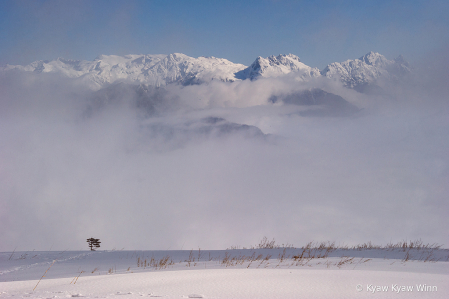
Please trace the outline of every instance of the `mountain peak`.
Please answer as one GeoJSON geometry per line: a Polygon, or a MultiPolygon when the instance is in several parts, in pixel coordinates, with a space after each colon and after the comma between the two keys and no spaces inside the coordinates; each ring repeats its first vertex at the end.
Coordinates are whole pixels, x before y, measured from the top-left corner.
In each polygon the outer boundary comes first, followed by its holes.
{"type": "Polygon", "coordinates": [[[306,77],[314,77],[319,76],[319,70],[310,67],[306,65],[301,62],[299,57],[295,55],[291,54],[280,54],[277,56],[272,55],[266,58],[259,56],[257,58],[249,67],[235,75],[240,79],[244,79],[248,78],[252,80],[256,79],[259,77],[275,77],[293,72],[300,72],[303,74],[307,73],[306,77]]]}
{"type": "Polygon", "coordinates": [[[369,65],[373,65],[373,66],[387,63],[388,61],[384,56],[376,52],[371,51],[358,59],[369,65]]]}
{"type": "Polygon", "coordinates": [[[393,60],[398,64],[402,65],[408,68],[410,68],[410,65],[401,54],[396,58],[393,60]]]}
{"type": "Polygon", "coordinates": [[[180,53],[170,53],[172,54],[168,54],[167,57],[168,60],[175,60],[184,59],[188,57],[187,55],[180,53]]]}
{"type": "Polygon", "coordinates": [[[385,82],[389,81],[393,82],[398,80],[407,73],[410,72],[407,62],[401,56],[394,60],[389,60],[379,53],[371,51],[358,59],[345,61],[340,63],[336,62],[328,65],[321,73],[323,76],[341,81],[346,87],[352,88],[360,90],[371,84],[377,85],[381,81],[385,82]]]}
{"type": "Polygon", "coordinates": [[[101,54],[97,56],[94,60],[95,61],[102,60],[107,56],[103,54],[101,54]]]}
{"type": "Polygon", "coordinates": [[[300,58],[297,56],[293,54],[289,53],[290,54],[280,54],[277,56],[272,55],[269,57],[268,58],[270,59],[279,61],[284,60],[290,59],[291,60],[295,60],[299,62],[300,62],[300,58]]]}

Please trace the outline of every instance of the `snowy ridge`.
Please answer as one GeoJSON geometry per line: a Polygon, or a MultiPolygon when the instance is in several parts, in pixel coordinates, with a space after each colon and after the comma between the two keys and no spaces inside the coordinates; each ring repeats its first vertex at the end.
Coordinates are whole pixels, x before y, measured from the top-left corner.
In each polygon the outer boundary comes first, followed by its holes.
{"type": "Polygon", "coordinates": [[[369,84],[373,84],[380,80],[397,80],[401,77],[411,72],[410,65],[405,61],[401,55],[394,60],[387,60],[382,54],[371,52],[357,59],[344,61],[340,63],[336,62],[328,65],[321,73],[324,76],[328,78],[341,81],[347,88],[355,88],[369,84]]]}

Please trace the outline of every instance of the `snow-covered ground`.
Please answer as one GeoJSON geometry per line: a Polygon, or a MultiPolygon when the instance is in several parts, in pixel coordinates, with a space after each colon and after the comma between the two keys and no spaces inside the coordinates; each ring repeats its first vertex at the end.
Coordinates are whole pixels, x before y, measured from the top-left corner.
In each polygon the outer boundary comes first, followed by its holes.
{"type": "Polygon", "coordinates": [[[157,297],[168,298],[371,298],[447,298],[449,294],[449,250],[443,249],[337,249],[326,249],[278,248],[271,249],[195,250],[161,251],[88,251],[6,252],[0,253],[0,297],[59,298],[73,297],[104,298],[157,297]]]}

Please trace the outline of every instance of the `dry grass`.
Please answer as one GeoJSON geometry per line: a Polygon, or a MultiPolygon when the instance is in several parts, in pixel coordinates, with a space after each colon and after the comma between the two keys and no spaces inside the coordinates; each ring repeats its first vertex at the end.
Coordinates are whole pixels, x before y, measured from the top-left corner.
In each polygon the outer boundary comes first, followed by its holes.
{"type": "MultiPolygon", "coordinates": [[[[295,266],[310,266],[313,260],[315,265],[325,265],[326,267],[335,266],[339,268],[346,265],[355,263],[354,269],[358,265],[373,260],[362,258],[356,262],[354,257],[343,256],[339,262],[332,262],[327,259],[331,253],[337,250],[359,250],[357,251],[374,249],[381,250],[399,250],[405,253],[402,262],[407,262],[412,260],[426,262],[449,261],[449,256],[436,258],[434,251],[442,249],[442,245],[435,243],[425,243],[420,239],[412,241],[405,240],[395,243],[391,242],[385,245],[377,245],[371,242],[371,241],[353,246],[343,245],[338,245],[334,242],[308,242],[305,246],[298,248],[290,244],[284,245],[278,245],[274,238],[270,241],[267,237],[263,237],[259,243],[255,246],[250,247],[250,249],[280,249],[284,248],[283,252],[279,254],[276,267],[280,267],[290,256],[287,256],[286,249],[301,249],[299,253],[292,256],[290,261],[288,267],[295,266]],[[325,262],[317,262],[316,259],[325,259],[325,262]]],[[[222,262],[226,267],[236,265],[248,262],[247,269],[251,266],[256,259],[243,256],[231,257],[227,252],[222,262]]],[[[265,268],[268,261],[263,260],[262,262],[259,261],[257,268],[261,267],[265,262],[265,268]]],[[[240,249],[240,246],[232,246],[230,250],[240,249]]]]}
{"type": "MultiPolygon", "coordinates": [[[[70,284],[76,284],[77,280],[78,280],[82,273],[84,273],[84,271],[81,271],[78,276],[74,278],[70,284]]],[[[95,269],[94,271],[91,273],[94,273],[95,269]]]]}
{"type": "Polygon", "coordinates": [[[270,249],[289,248],[293,248],[295,247],[291,244],[280,244],[282,245],[276,244],[274,237],[270,242],[266,236],[264,236],[261,240],[256,246],[253,246],[249,249],[270,249]]]}
{"type": "Polygon", "coordinates": [[[336,265],[339,269],[340,268],[345,265],[350,264],[352,264],[354,260],[354,257],[342,257],[340,261],[336,263],[336,265]]]}
{"type": "Polygon", "coordinates": [[[34,291],[40,282],[43,278],[47,272],[53,265],[56,261],[57,260],[53,260],[53,262],[50,266],[44,273],[40,279],[37,283],[33,290],[34,291]]]}
{"type": "Polygon", "coordinates": [[[434,250],[441,249],[443,245],[435,243],[429,244],[431,243],[425,243],[420,239],[417,240],[413,241],[409,241],[405,240],[397,243],[396,244],[390,243],[386,245],[386,248],[395,249],[401,249],[405,251],[410,249],[423,250],[434,250]]]}
{"type": "MultiPolygon", "coordinates": [[[[233,246],[220,255],[210,252],[206,253],[199,248],[198,251],[190,250],[187,258],[176,263],[188,267],[202,267],[206,268],[221,267],[228,267],[249,268],[253,269],[262,268],[320,267],[330,268],[332,267],[341,268],[349,266],[353,269],[372,260],[373,259],[361,257],[351,256],[356,251],[372,249],[390,251],[394,250],[394,253],[385,255],[384,260],[389,255],[394,256],[393,263],[405,263],[413,261],[428,262],[449,261],[449,255],[442,255],[442,245],[425,243],[420,240],[410,241],[403,241],[396,243],[389,243],[383,246],[368,242],[352,246],[340,246],[333,242],[310,242],[299,248],[292,245],[278,245],[274,239],[270,240],[265,236],[257,245],[245,250],[236,250],[239,246],[233,246]],[[262,249],[279,249],[275,251],[266,252],[262,249]],[[278,257],[271,257],[275,253],[278,257]]],[[[138,271],[161,270],[174,266],[175,262],[169,254],[158,259],[140,254],[136,252],[132,253],[131,258],[135,256],[138,271]]],[[[108,274],[116,273],[115,267],[108,269],[108,274]]],[[[72,283],[76,283],[83,271],[73,279],[72,283]]],[[[90,273],[99,273],[98,267],[90,273]]],[[[370,254],[378,255],[378,251],[370,254]]],[[[131,266],[125,271],[130,272],[131,266]]],[[[41,279],[51,267],[51,265],[44,274],[41,279]]]]}
{"type": "MultiPolygon", "coordinates": [[[[149,267],[153,268],[155,270],[165,269],[170,266],[174,265],[174,261],[172,259],[169,255],[165,256],[159,260],[157,260],[153,257],[149,260],[145,258],[137,257],[137,268],[141,267],[141,268],[145,269],[149,267]]],[[[127,271],[129,271],[131,267],[129,267],[127,271]]]]}
{"type": "Polygon", "coordinates": [[[381,245],[373,244],[371,241],[350,247],[346,246],[339,247],[339,249],[353,249],[357,250],[378,249],[392,249],[390,250],[399,249],[405,251],[412,249],[421,250],[436,250],[441,249],[443,245],[436,243],[425,243],[420,239],[415,240],[411,240],[409,241],[405,240],[395,243],[390,242],[385,245],[381,245]]]}
{"type": "MultiPolygon", "coordinates": [[[[385,245],[381,245],[375,244],[370,241],[352,246],[344,245],[339,245],[337,246],[335,242],[326,241],[328,242],[315,242],[313,241],[308,243],[302,247],[296,247],[292,244],[277,244],[274,238],[270,241],[265,235],[257,245],[249,247],[251,249],[278,249],[287,248],[296,249],[298,248],[305,249],[326,250],[331,251],[339,249],[346,250],[356,250],[379,249],[399,249],[406,251],[410,249],[423,250],[435,250],[442,249],[443,245],[436,243],[425,243],[420,239],[407,241],[405,240],[395,243],[390,242],[385,245]]],[[[234,245],[226,250],[248,249],[248,248],[239,246],[234,245]]]]}
{"type": "Polygon", "coordinates": [[[273,249],[292,248],[296,248],[291,244],[276,244],[276,242],[274,238],[270,241],[265,235],[259,242],[258,244],[248,247],[243,247],[236,245],[234,245],[226,249],[227,250],[251,249],[273,249]]]}
{"type": "Polygon", "coordinates": [[[16,246],[10,256],[8,260],[12,260],[11,259],[17,248],[17,246],[16,246]]]}

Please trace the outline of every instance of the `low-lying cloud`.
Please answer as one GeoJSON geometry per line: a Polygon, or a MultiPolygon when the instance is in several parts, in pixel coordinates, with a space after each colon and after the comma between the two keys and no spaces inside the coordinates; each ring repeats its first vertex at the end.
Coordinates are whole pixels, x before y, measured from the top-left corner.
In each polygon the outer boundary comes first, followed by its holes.
{"type": "Polygon", "coordinates": [[[376,243],[421,238],[426,242],[444,243],[448,239],[447,228],[449,161],[449,122],[445,102],[440,99],[427,99],[421,94],[405,90],[389,96],[365,95],[320,78],[310,83],[295,80],[294,76],[230,83],[218,82],[189,86],[168,86],[162,89],[142,86],[116,85],[96,92],[90,91],[68,79],[42,74],[9,73],[1,78],[0,147],[0,251],[14,250],[87,249],[85,239],[90,237],[101,238],[103,249],[157,249],[224,248],[234,245],[248,246],[255,244],[264,236],[275,237],[278,242],[302,245],[310,241],[335,241],[350,244],[371,241],[376,243]],[[335,109],[325,101],[313,105],[292,99],[304,90],[316,88],[341,97],[345,106],[358,108],[339,115],[326,113],[335,109]]]}

